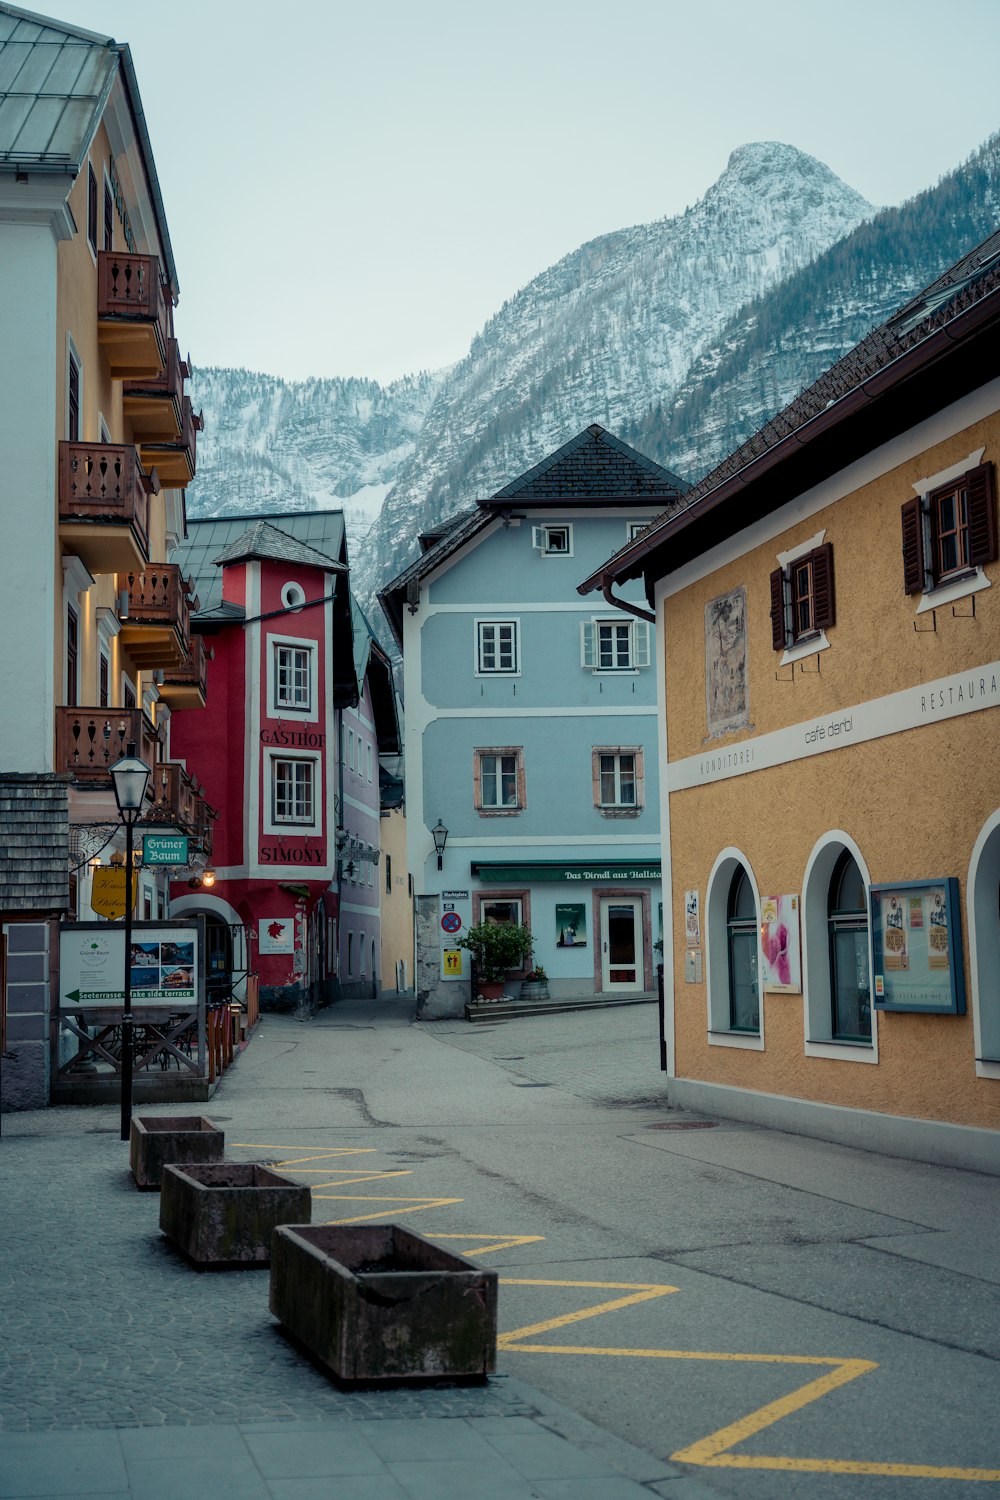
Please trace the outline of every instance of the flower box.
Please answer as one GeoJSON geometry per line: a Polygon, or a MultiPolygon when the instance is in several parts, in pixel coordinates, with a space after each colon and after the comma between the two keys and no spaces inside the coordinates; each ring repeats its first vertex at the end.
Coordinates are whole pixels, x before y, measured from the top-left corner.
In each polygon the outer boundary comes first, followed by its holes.
{"type": "Polygon", "coordinates": [[[310,1187],[299,1185],[258,1163],[216,1163],[184,1166],[166,1165],[161,1183],[160,1228],[197,1265],[270,1264],[272,1235],[279,1224],[296,1223],[307,1227],[312,1213],[310,1187]]]}
{"type": "Polygon", "coordinates": [[[132,1118],[130,1133],[130,1165],[137,1187],[146,1190],[159,1189],[164,1166],[170,1163],[183,1164],[221,1161],[224,1153],[224,1133],[204,1117],[196,1116],[179,1117],[162,1116],[156,1117],[132,1118]]]}
{"type": "Polygon", "coordinates": [[[497,1272],[485,1271],[396,1225],[318,1226],[281,1226],[274,1232],[269,1307],[285,1328],[344,1384],[382,1384],[441,1378],[483,1381],[496,1368],[497,1272]]]}

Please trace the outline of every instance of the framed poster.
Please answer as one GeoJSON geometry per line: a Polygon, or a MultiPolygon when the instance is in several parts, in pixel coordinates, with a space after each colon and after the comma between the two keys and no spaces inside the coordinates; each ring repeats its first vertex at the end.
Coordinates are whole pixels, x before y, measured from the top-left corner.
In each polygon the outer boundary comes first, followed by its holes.
{"type": "Polygon", "coordinates": [[[871,887],[871,928],[874,968],[874,1002],[876,1009],[937,1014],[964,1014],[966,1007],[960,921],[959,885],[956,877],[935,880],[878,884],[871,887]]]}
{"type": "Polygon", "coordinates": [[[587,945],[586,910],[584,903],[577,904],[557,904],[555,909],[556,931],[556,946],[560,948],[582,947],[587,945]]]}
{"type": "Polygon", "coordinates": [[[796,894],[761,897],[761,937],[763,990],[767,993],[801,993],[801,971],[799,917],[799,900],[796,894]]]}

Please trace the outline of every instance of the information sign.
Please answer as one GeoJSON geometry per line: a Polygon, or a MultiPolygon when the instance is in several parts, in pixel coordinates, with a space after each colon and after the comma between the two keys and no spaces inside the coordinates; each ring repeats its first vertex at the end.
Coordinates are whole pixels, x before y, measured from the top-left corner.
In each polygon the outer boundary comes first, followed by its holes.
{"type": "MultiPolygon", "coordinates": [[[[144,924],[133,933],[130,957],[130,982],[132,1002],[135,1007],[164,1007],[181,1011],[196,1001],[198,966],[198,926],[175,924],[161,928],[144,924]]],[[[125,942],[123,928],[89,925],[62,928],[60,935],[60,1008],[66,1010],[121,1009],[124,999],[125,942]]]]}
{"type": "Polygon", "coordinates": [[[189,841],[187,835],[163,834],[143,834],[143,863],[147,865],[163,865],[178,866],[187,865],[188,861],[189,841]]]}
{"type": "Polygon", "coordinates": [[[942,1014],[965,1014],[965,997],[958,881],[953,877],[927,881],[879,884],[871,887],[871,925],[874,968],[874,1003],[877,1009],[942,1014]]]}

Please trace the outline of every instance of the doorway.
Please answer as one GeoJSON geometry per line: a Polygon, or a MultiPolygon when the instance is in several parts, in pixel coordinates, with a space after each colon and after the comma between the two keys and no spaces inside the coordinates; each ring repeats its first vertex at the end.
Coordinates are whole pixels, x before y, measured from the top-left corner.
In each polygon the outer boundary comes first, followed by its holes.
{"type": "Polygon", "coordinates": [[[617,896],[600,898],[601,989],[622,992],[638,992],[644,989],[642,931],[642,903],[639,897],[617,896]]]}

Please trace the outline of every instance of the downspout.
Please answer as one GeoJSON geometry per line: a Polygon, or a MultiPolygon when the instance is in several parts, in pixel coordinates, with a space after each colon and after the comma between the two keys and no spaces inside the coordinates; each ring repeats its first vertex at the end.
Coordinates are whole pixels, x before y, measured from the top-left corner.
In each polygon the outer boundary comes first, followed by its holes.
{"type": "Polygon", "coordinates": [[[613,607],[629,613],[642,620],[656,624],[656,616],[648,610],[614,595],[613,590],[614,577],[609,573],[603,573],[601,582],[603,595],[606,601],[613,607]]]}

